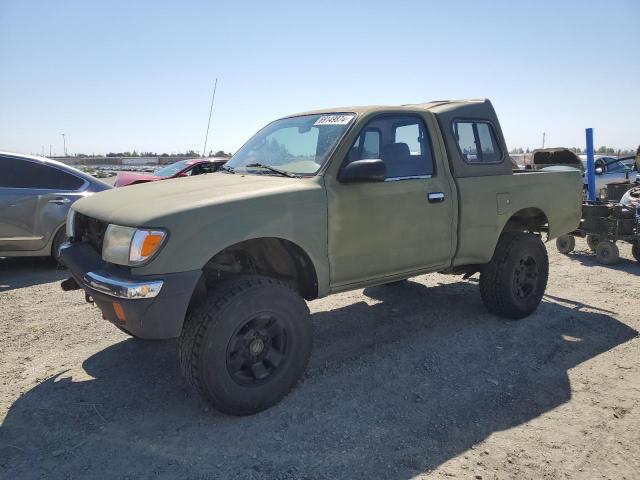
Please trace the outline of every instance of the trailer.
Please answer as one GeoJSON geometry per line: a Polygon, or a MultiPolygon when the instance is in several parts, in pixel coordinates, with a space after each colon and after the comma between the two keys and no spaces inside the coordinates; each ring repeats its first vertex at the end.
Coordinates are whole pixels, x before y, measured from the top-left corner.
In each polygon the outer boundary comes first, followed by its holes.
{"type": "Polygon", "coordinates": [[[556,246],[559,252],[565,254],[571,253],[575,247],[575,237],[585,238],[591,251],[594,252],[599,263],[609,265],[617,263],[620,257],[617,242],[627,242],[632,244],[632,254],[636,261],[640,262],[640,224],[636,209],[613,203],[598,203],[584,202],[582,208],[582,217],[579,228],[569,234],[559,237],[556,241],[556,246]]]}

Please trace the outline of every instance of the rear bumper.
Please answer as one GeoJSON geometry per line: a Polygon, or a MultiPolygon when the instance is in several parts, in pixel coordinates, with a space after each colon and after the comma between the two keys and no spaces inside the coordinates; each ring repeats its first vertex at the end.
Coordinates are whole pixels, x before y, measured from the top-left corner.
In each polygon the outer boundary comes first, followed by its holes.
{"type": "Polygon", "coordinates": [[[196,285],[201,275],[200,270],[161,275],[143,276],[131,275],[126,269],[104,262],[98,253],[88,244],[80,242],[63,245],[60,250],[60,261],[68,267],[75,281],[91,298],[100,309],[104,318],[130,333],[144,339],[165,339],[179,336],[181,331],[187,309],[196,285]],[[119,310],[121,319],[115,312],[119,310]]]}

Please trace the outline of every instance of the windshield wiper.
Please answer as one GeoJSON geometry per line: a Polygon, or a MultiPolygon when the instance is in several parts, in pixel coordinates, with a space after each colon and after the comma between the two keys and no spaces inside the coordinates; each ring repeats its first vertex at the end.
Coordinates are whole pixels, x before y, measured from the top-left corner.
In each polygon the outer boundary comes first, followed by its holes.
{"type": "Polygon", "coordinates": [[[235,171],[233,167],[226,165],[224,165],[220,168],[228,173],[235,174],[235,171]]]}
{"type": "Polygon", "coordinates": [[[253,163],[251,164],[245,165],[245,167],[251,167],[262,168],[266,169],[283,176],[291,178],[300,178],[300,176],[288,171],[282,170],[279,169],[268,165],[260,163],[253,163]]]}

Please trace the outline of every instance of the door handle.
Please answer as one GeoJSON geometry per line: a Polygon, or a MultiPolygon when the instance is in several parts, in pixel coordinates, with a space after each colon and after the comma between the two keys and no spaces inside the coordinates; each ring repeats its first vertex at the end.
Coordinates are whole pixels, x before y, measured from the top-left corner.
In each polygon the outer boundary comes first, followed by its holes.
{"type": "Polygon", "coordinates": [[[58,205],[62,205],[67,204],[71,202],[69,199],[65,198],[54,198],[56,199],[49,200],[48,203],[56,204],[58,205]]]}
{"type": "Polygon", "coordinates": [[[428,194],[428,201],[431,203],[440,203],[444,201],[445,200],[445,196],[443,192],[431,192],[429,193],[428,194]]]}

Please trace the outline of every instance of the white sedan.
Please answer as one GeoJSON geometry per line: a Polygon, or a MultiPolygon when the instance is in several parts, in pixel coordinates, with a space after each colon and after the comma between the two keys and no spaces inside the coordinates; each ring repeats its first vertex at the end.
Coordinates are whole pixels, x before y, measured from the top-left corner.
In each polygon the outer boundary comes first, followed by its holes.
{"type": "MultiPolygon", "coordinates": [[[[595,159],[595,168],[596,192],[600,192],[600,190],[605,188],[608,183],[616,181],[624,180],[628,178],[631,183],[635,182],[638,175],[633,159],[619,159],[615,157],[606,157],[602,156],[595,159]]],[[[585,171],[583,175],[583,181],[586,186],[587,184],[586,166],[587,162],[585,156],[581,155],[580,157],[584,167],[585,171]]]]}

